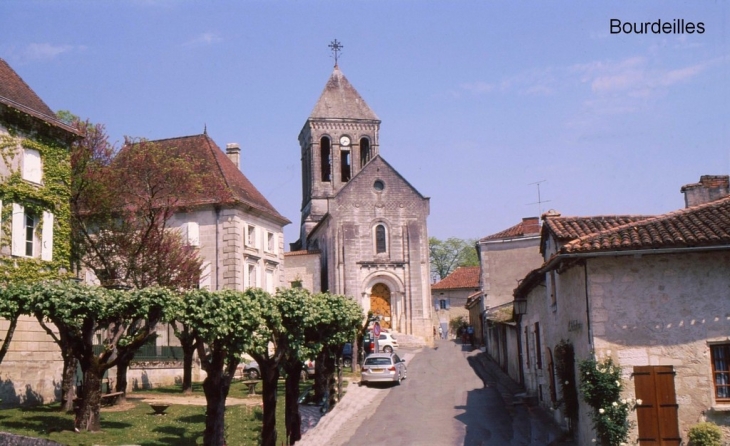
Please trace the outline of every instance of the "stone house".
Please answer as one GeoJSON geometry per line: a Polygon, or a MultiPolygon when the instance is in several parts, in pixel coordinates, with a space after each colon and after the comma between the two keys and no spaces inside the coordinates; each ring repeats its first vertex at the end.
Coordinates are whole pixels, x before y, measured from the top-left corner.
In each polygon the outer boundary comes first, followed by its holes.
{"type": "MultiPolygon", "coordinates": [[[[0,198],[0,278],[3,283],[67,278],[71,269],[70,259],[69,178],[69,147],[74,140],[81,137],[77,131],[58,119],[54,113],[5,61],[0,58],[0,198]]],[[[34,318],[20,316],[8,352],[0,366],[0,398],[3,406],[51,402],[60,396],[60,380],[63,364],[59,349],[34,318]]],[[[11,322],[0,319],[0,339],[4,339],[11,322]]]]}
{"type": "Polygon", "coordinates": [[[513,292],[519,281],[530,271],[543,263],[539,250],[540,236],[540,225],[538,217],[527,217],[515,225],[502,231],[479,239],[476,245],[480,265],[479,284],[480,293],[471,300],[470,307],[474,309],[479,308],[482,329],[475,332],[480,335],[488,353],[515,381],[520,381],[517,348],[517,333],[512,310],[513,292]]]}
{"type": "MultiPolygon", "coordinates": [[[[149,141],[150,149],[161,150],[171,156],[194,160],[204,176],[203,190],[180,201],[177,210],[168,222],[168,227],[180,230],[187,243],[198,248],[204,263],[199,286],[214,290],[224,289],[243,290],[250,287],[261,288],[271,293],[286,285],[284,270],[284,244],[283,227],[291,222],[277,211],[240,170],[240,146],[235,143],[227,144],[225,154],[206,132],[202,134],[149,141]]],[[[176,378],[181,376],[181,358],[170,358],[167,353],[175,350],[166,348],[180,345],[172,330],[165,326],[159,327],[154,352],[131,365],[128,375],[130,386],[145,387],[155,385],[172,384],[176,378]],[[160,351],[160,356],[153,356],[160,351]]],[[[200,370],[195,369],[194,378],[199,378],[200,370]]]]}
{"type": "MultiPolygon", "coordinates": [[[[467,300],[470,296],[479,291],[479,282],[480,266],[469,266],[467,267],[458,267],[442,280],[436,283],[431,286],[431,292],[434,308],[434,317],[438,319],[438,323],[445,332],[449,332],[450,326],[449,322],[460,317],[470,324],[472,323],[469,317],[469,312],[466,307],[467,300]]],[[[455,333],[448,333],[453,337],[455,333]]]]}
{"type": "MultiPolygon", "coordinates": [[[[320,253],[297,259],[302,275],[317,269],[319,280],[319,290],[351,296],[367,311],[380,316],[382,327],[398,332],[401,340],[413,335],[413,342],[430,342],[433,335],[429,278],[429,255],[426,219],[429,213],[429,201],[380,155],[379,134],[381,122],[336,65],[323,91],[299,134],[302,169],[302,198],[300,239],[291,245],[291,252],[307,251],[320,253]],[[305,267],[301,265],[305,260],[310,264],[305,267]]],[[[286,258],[295,263],[295,254],[286,258]]],[[[293,283],[297,277],[293,276],[286,280],[293,283]]],[[[314,282],[301,275],[305,282],[314,282]]]]}
{"type": "Polygon", "coordinates": [[[577,363],[593,354],[600,360],[609,356],[621,367],[623,375],[622,398],[636,398],[643,401],[629,416],[633,426],[629,440],[645,445],[662,444],[686,444],[688,428],[701,421],[710,420],[727,427],[730,423],[730,342],[730,201],[727,176],[703,176],[699,183],[683,187],[687,208],[654,217],[638,216],[565,217],[553,212],[544,215],[541,243],[544,265],[529,273],[515,290],[516,303],[525,301],[526,309],[518,314],[518,327],[521,334],[520,355],[526,391],[543,405],[552,408],[556,421],[572,425],[578,444],[590,444],[594,436],[587,406],[580,398],[577,419],[565,419],[565,387],[578,385],[577,380],[558,382],[557,364],[571,363],[567,370],[578,376],[577,363]],[[555,357],[556,348],[560,343],[573,345],[574,358],[555,357]]]}

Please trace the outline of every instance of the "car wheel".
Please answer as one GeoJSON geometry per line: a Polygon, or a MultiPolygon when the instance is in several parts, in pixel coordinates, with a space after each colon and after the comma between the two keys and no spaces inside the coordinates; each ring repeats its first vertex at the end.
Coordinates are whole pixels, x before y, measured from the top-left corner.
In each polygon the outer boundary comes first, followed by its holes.
{"type": "Polygon", "coordinates": [[[385,346],[383,349],[383,351],[387,353],[391,353],[393,352],[393,348],[390,346],[385,346]]]}
{"type": "Polygon", "coordinates": [[[258,371],[254,369],[252,369],[248,371],[248,375],[249,379],[254,380],[256,380],[260,378],[260,375],[258,371]]]}
{"type": "Polygon", "coordinates": [[[401,376],[399,373],[398,378],[396,382],[396,385],[400,386],[403,378],[402,379],[402,374],[401,376]]]}
{"type": "Polygon", "coordinates": [[[344,359],[343,362],[343,366],[347,368],[350,368],[352,366],[352,362],[351,359],[344,359]]]}

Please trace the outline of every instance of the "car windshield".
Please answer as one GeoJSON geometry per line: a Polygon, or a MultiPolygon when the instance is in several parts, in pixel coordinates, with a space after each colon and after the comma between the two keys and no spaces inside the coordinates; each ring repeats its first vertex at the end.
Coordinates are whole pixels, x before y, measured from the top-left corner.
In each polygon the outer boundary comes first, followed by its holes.
{"type": "Polygon", "coordinates": [[[364,361],[366,366],[371,365],[391,365],[391,359],[389,358],[368,358],[364,361]]]}

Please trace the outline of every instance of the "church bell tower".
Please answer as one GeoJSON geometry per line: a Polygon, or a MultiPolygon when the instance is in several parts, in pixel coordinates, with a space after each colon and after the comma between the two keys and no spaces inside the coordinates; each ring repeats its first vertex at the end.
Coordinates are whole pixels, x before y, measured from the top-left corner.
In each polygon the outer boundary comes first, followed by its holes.
{"type": "Polygon", "coordinates": [[[306,238],[310,231],[328,211],[328,200],[336,195],[379,151],[378,139],[380,120],[369,107],[343,74],[336,63],[333,71],[319,99],[299,135],[301,151],[303,194],[300,236],[301,247],[306,249],[306,238]]]}

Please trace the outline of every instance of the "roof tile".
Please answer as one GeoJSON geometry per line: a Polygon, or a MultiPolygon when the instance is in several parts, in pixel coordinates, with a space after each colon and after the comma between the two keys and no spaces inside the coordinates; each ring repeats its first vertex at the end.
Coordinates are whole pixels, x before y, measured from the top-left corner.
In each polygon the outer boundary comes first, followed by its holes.
{"type": "Polygon", "coordinates": [[[432,286],[432,289],[459,289],[470,288],[475,289],[479,287],[480,266],[471,266],[469,267],[460,267],[455,270],[445,278],[432,286]]]}

